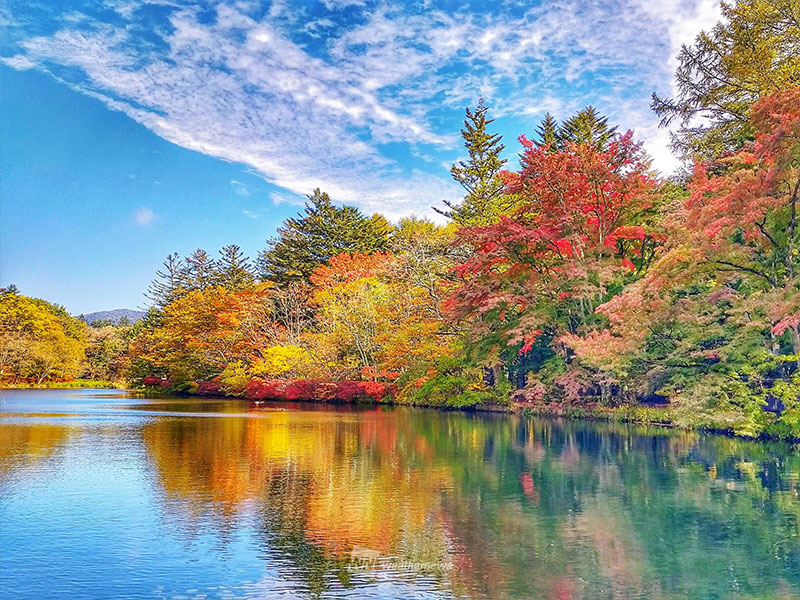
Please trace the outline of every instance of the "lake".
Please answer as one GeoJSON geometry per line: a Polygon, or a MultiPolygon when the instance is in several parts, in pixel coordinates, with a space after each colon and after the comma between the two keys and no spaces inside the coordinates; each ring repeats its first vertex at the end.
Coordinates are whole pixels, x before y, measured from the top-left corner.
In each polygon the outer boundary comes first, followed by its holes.
{"type": "Polygon", "coordinates": [[[789,444],[751,442],[689,432],[602,423],[536,419],[511,415],[437,411],[424,409],[296,404],[270,405],[220,399],[143,399],[108,390],[0,391],[0,596],[13,599],[152,598],[532,598],[552,600],[622,598],[799,598],[800,590],[800,453],[789,444]]]}

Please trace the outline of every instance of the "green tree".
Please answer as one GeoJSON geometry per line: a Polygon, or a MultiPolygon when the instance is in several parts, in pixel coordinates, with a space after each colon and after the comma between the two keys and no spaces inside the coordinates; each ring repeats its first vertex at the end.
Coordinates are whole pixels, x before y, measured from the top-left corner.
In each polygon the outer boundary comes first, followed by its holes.
{"type": "Polygon", "coordinates": [[[163,263],[164,269],[156,271],[156,276],[150,284],[146,293],[146,297],[152,301],[156,307],[162,308],[187,293],[185,266],[178,253],[169,254],[163,263]]]}
{"type": "Polygon", "coordinates": [[[534,142],[538,147],[542,148],[547,147],[550,152],[558,152],[561,140],[560,136],[558,122],[549,111],[545,116],[541,123],[536,129],[536,138],[534,142]]]}
{"type": "MultiPolygon", "coordinates": [[[[238,245],[234,244],[224,246],[220,251],[220,258],[216,261],[214,279],[215,284],[223,287],[230,291],[241,291],[254,283],[255,279],[251,269],[249,258],[245,256],[238,245]]],[[[206,286],[194,288],[203,290],[206,286]]],[[[191,260],[191,256],[187,261],[191,260]]]]}
{"type": "Polygon", "coordinates": [[[502,137],[498,134],[487,133],[487,126],[495,121],[487,118],[488,107],[481,98],[474,112],[468,106],[461,134],[468,152],[469,158],[452,165],[450,171],[452,176],[467,192],[460,205],[444,200],[447,210],[433,209],[462,226],[474,226],[485,225],[494,221],[500,213],[507,209],[507,199],[504,194],[503,183],[497,176],[507,161],[499,157],[505,147],[501,142],[502,137]]]}
{"type": "Polygon", "coordinates": [[[677,90],[675,97],[665,98],[653,94],[652,108],[661,119],[662,127],[677,123],[681,126],[673,136],[673,148],[685,157],[695,157],[705,160],[740,149],[746,141],[753,139],[755,131],[749,119],[749,108],[756,100],[775,91],[800,85],[800,3],[796,0],[742,0],[735,2],[722,2],[722,20],[709,32],[700,32],[692,46],[683,46],[678,56],[679,64],[675,74],[677,90]]]}
{"type": "Polygon", "coordinates": [[[590,105],[581,110],[573,116],[563,122],[559,130],[557,138],[562,150],[566,143],[590,145],[601,151],[605,150],[608,144],[613,138],[616,132],[616,127],[608,127],[608,118],[600,114],[594,107],[590,105]]]}
{"type": "Polygon", "coordinates": [[[387,249],[390,226],[383,217],[376,215],[370,218],[365,216],[355,207],[346,205],[339,207],[333,204],[328,194],[316,189],[308,198],[304,213],[288,219],[278,231],[278,236],[270,240],[268,247],[260,253],[257,262],[257,269],[261,279],[284,285],[297,281],[307,280],[316,267],[329,261],[332,257],[342,253],[371,253],[387,249]]]}

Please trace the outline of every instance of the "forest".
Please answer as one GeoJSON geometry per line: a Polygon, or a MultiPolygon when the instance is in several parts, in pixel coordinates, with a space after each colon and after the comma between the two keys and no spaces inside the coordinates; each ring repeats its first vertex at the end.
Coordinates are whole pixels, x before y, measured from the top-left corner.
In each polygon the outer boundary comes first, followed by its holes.
{"type": "Polygon", "coordinates": [[[739,435],[800,437],[800,257],[797,204],[800,199],[800,4],[795,0],[741,0],[722,4],[723,20],[679,52],[673,97],[652,96],[652,109],[673,132],[673,149],[686,168],[666,179],[654,169],[635,133],[589,106],[572,115],[546,115],[538,127],[517,139],[518,166],[503,159],[506,141],[493,131],[490,107],[482,100],[466,111],[462,132],[466,158],[451,167],[451,177],[465,189],[462,202],[436,206],[447,223],[412,217],[395,222],[340,204],[319,188],[309,194],[304,211],[286,222],[256,257],[247,257],[235,243],[215,254],[199,249],[187,256],[169,255],[147,292],[153,306],[141,322],[88,325],[58,306],[25,296],[12,286],[0,293],[0,381],[9,385],[98,380],[177,393],[221,394],[263,399],[372,400],[456,408],[508,404],[544,414],[602,414],[732,432],[739,435]]]}

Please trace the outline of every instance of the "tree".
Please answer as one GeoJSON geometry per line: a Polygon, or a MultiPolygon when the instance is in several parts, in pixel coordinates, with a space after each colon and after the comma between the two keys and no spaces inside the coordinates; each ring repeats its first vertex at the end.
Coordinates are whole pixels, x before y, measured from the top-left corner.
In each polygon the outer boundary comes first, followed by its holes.
{"type": "Polygon", "coordinates": [[[674,148],[685,157],[695,156],[702,160],[708,160],[722,154],[736,151],[753,138],[754,130],[748,114],[750,106],[760,98],[778,90],[800,85],[800,4],[795,0],[738,0],[721,4],[723,19],[709,32],[700,32],[692,46],[683,46],[678,56],[679,64],[676,73],[677,94],[671,99],[653,94],[652,108],[661,118],[662,127],[677,122],[681,127],[673,137],[674,148]]]}
{"type": "Polygon", "coordinates": [[[157,318],[145,324],[132,343],[130,353],[132,366],[140,375],[164,375],[176,382],[188,382],[205,380],[221,373],[227,365],[248,355],[249,351],[248,340],[243,331],[239,296],[220,286],[213,286],[202,290],[193,290],[164,306],[157,318]]]}
{"type": "Polygon", "coordinates": [[[542,148],[546,148],[551,152],[558,152],[561,140],[559,128],[557,121],[549,111],[545,116],[541,123],[536,129],[536,138],[535,142],[538,147],[542,148]]]}
{"type": "Polygon", "coordinates": [[[208,254],[204,249],[197,249],[185,259],[185,267],[184,271],[185,285],[188,290],[203,290],[214,284],[217,271],[217,264],[208,254]]]}
{"type": "Polygon", "coordinates": [[[680,423],[719,427],[721,422],[737,433],[756,435],[770,425],[794,432],[800,431],[800,375],[800,294],[797,287],[797,203],[800,198],[800,91],[796,88],[766,96],[749,109],[755,140],[721,161],[723,166],[697,164],[687,199],[663,218],[670,234],[661,254],[644,276],[596,308],[596,313],[607,320],[607,327],[560,338],[584,366],[617,374],[627,388],[642,393],[671,394],[681,407],[677,417],[680,423]],[[768,399],[779,399],[783,407],[779,417],[763,411],[768,399]]]}
{"type": "Polygon", "coordinates": [[[376,366],[376,358],[380,348],[376,338],[381,327],[380,307],[387,302],[391,291],[382,276],[387,273],[394,259],[390,253],[362,254],[339,254],[332,258],[329,265],[321,265],[312,274],[311,281],[315,288],[313,297],[318,310],[317,314],[320,330],[336,348],[340,364],[346,368],[359,369],[376,366]]]}
{"type": "Polygon", "coordinates": [[[647,176],[640,145],[635,143],[630,131],[609,143],[605,151],[592,144],[570,145],[569,149],[552,153],[522,137],[521,170],[517,173],[503,173],[508,192],[519,194],[525,204],[516,213],[488,226],[461,229],[461,241],[473,248],[473,254],[455,270],[461,279],[447,305],[454,318],[471,321],[470,334],[479,358],[493,364],[511,346],[525,355],[544,334],[555,340],[557,333],[573,333],[590,324],[594,307],[605,300],[611,286],[633,272],[644,272],[653,260],[661,235],[643,227],[656,183],[647,176]]]}
{"type": "Polygon", "coordinates": [[[242,291],[254,283],[255,279],[250,267],[249,258],[243,254],[239,246],[235,244],[231,244],[222,247],[220,251],[220,258],[215,262],[214,280],[215,284],[221,286],[230,291],[242,291]]]}
{"type": "Polygon", "coordinates": [[[454,244],[457,227],[453,224],[441,227],[426,219],[411,218],[401,219],[392,235],[391,246],[396,258],[396,262],[392,275],[395,281],[402,282],[411,289],[423,290],[427,300],[424,311],[429,318],[443,319],[441,307],[446,297],[448,287],[455,281],[453,267],[466,258],[466,249],[454,244]]]}
{"type": "Polygon", "coordinates": [[[38,384],[49,378],[71,378],[80,373],[86,342],[86,324],[68,314],[64,308],[38,299],[29,298],[17,293],[0,293],[0,379],[32,379],[38,384]]]}
{"type": "Polygon", "coordinates": [[[278,237],[270,240],[268,248],[259,254],[257,266],[261,279],[285,285],[298,281],[307,281],[314,269],[327,263],[332,257],[342,253],[360,252],[367,253],[383,251],[388,247],[389,226],[385,219],[377,215],[367,219],[356,207],[348,206],[336,207],[328,195],[317,188],[309,197],[303,214],[287,220],[278,231],[278,237]]]}
{"type": "Polygon", "coordinates": [[[186,281],[186,275],[183,261],[178,253],[173,253],[168,255],[163,264],[164,270],[158,270],[154,279],[150,284],[146,293],[146,297],[152,301],[155,306],[162,308],[177,299],[181,298],[187,292],[186,281]]]}
{"type": "Polygon", "coordinates": [[[451,176],[467,191],[460,205],[445,201],[448,210],[433,209],[460,225],[482,225],[491,222],[503,208],[503,184],[497,176],[507,161],[499,157],[505,147],[501,142],[502,137],[498,134],[489,134],[486,127],[495,121],[487,118],[488,108],[481,98],[474,112],[468,106],[461,134],[469,156],[468,161],[460,161],[450,167],[451,176]]]}
{"type": "Polygon", "coordinates": [[[304,283],[296,282],[275,290],[272,296],[272,315],[276,322],[285,328],[289,345],[298,345],[303,334],[310,330],[314,322],[314,313],[311,304],[311,285],[304,283]]]}
{"type": "Polygon", "coordinates": [[[128,324],[123,324],[121,319],[118,325],[109,324],[98,326],[95,322],[88,329],[88,337],[82,376],[92,379],[111,381],[119,381],[123,379],[128,369],[128,349],[132,336],[133,327],[128,324]]]}
{"type": "Polygon", "coordinates": [[[557,139],[561,149],[565,149],[565,144],[588,145],[602,151],[606,149],[610,141],[614,138],[616,127],[608,127],[608,117],[600,115],[594,107],[590,105],[580,111],[565,121],[559,128],[557,139]]]}
{"type": "Polygon", "coordinates": [[[752,125],[756,132],[756,141],[736,154],[723,160],[726,168],[721,176],[713,177],[705,165],[697,165],[691,187],[692,193],[686,205],[686,227],[692,235],[691,244],[701,251],[699,263],[706,262],[718,271],[733,271],[752,277],[773,288],[782,286],[796,277],[798,268],[798,223],[797,206],[800,194],[800,87],[768,96],[752,106],[752,125]]]}

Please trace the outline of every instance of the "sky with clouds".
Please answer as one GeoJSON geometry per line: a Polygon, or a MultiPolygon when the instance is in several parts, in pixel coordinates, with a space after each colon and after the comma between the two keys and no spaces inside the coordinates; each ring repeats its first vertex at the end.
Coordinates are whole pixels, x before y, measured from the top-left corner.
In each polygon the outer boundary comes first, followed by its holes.
{"type": "Polygon", "coordinates": [[[462,154],[458,132],[465,107],[485,97],[513,164],[519,134],[530,133],[547,111],[562,118],[591,103],[623,129],[633,129],[665,175],[677,166],[668,149],[669,136],[648,108],[651,92],[670,93],[677,49],[719,19],[717,0],[578,0],[474,2],[394,2],[365,0],[184,2],[177,0],[62,0],[58,2],[6,0],[0,9],[0,97],[3,114],[0,142],[0,216],[5,215],[0,253],[0,283],[16,282],[24,291],[62,302],[73,312],[142,305],[141,290],[166,252],[238,242],[252,255],[313,188],[320,187],[336,199],[395,219],[408,214],[431,216],[431,207],[460,196],[447,170],[462,154]]]}

